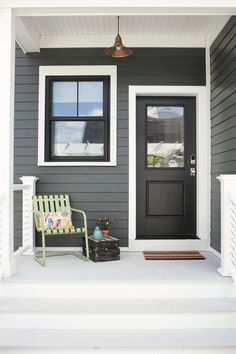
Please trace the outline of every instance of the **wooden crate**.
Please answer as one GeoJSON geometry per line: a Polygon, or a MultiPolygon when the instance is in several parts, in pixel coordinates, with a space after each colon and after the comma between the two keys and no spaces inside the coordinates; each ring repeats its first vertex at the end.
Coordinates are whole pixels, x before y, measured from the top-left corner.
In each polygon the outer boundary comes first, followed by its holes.
{"type": "MultiPolygon", "coordinates": [[[[101,240],[96,240],[91,236],[88,237],[89,243],[89,257],[92,261],[97,262],[102,262],[109,261],[120,260],[119,240],[115,238],[110,236],[101,240]]],[[[85,256],[85,244],[83,244],[83,253],[85,256]]]]}

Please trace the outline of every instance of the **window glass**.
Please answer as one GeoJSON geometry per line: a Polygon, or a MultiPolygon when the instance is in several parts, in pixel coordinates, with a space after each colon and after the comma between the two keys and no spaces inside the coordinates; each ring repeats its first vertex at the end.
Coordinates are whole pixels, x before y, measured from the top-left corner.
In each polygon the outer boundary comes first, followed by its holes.
{"type": "Polygon", "coordinates": [[[51,151],[52,156],[88,156],[100,156],[100,157],[104,155],[104,131],[105,129],[103,121],[87,121],[65,122],[52,122],[51,151]]]}
{"type": "Polygon", "coordinates": [[[83,81],[79,82],[79,91],[78,104],[79,116],[96,116],[100,117],[103,116],[103,82],[89,81],[83,81]]]}
{"type": "Polygon", "coordinates": [[[179,168],[184,167],[184,107],[179,107],[147,106],[147,135],[146,139],[147,143],[147,168],[158,168],[162,167],[167,168],[179,168]]]}
{"type": "Polygon", "coordinates": [[[52,115],[55,117],[60,117],[77,116],[77,82],[55,81],[53,83],[53,90],[52,94],[53,98],[52,107],[52,115]]]}

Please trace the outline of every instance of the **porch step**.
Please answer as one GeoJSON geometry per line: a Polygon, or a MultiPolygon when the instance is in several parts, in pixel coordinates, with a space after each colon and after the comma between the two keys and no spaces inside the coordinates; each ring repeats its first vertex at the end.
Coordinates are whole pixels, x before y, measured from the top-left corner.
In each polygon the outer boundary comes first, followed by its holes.
{"type": "Polygon", "coordinates": [[[66,314],[90,315],[105,314],[150,314],[155,315],[168,313],[175,314],[186,313],[184,314],[195,313],[236,313],[236,298],[195,298],[165,299],[161,298],[155,299],[151,298],[141,299],[81,299],[72,299],[50,298],[43,299],[41,298],[20,298],[16,297],[8,298],[2,297],[0,303],[0,312],[2,316],[6,313],[23,314],[36,314],[34,315],[45,313],[55,314],[59,313],[63,315],[66,314]]]}
{"type": "Polygon", "coordinates": [[[15,298],[2,298],[0,305],[0,347],[7,347],[12,348],[21,346],[28,347],[49,347],[62,346],[67,348],[75,346],[79,348],[139,348],[169,347],[174,348],[179,346],[202,347],[207,346],[224,347],[236,346],[236,299],[229,298],[213,299],[208,298],[198,299],[87,299],[67,299],[15,298]]]}
{"type": "MultiPolygon", "coordinates": [[[[62,350],[64,354],[70,349],[76,348],[76,353],[90,354],[90,350],[94,353],[127,353],[131,352],[137,354],[157,353],[158,348],[158,354],[194,353],[209,354],[223,354],[230,353],[235,354],[236,342],[236,329],[224,329],[202,330],[198,329],[191,330],[187,329],[181,330],[122,330],[117,331],[97,330],[52,330],[44,329],[36,330],[32,329],[14,330],[8,330],[1,331],[1,347],[8,349],[19,348],[23,348],[24,354],[27,353],[26,349],[31,347],[30,354],[34,353],[32,349],[39,348],[58,348],[57,354],[62,350]]],[[[8,354],[5,350],[3,354],[8,354]]],[[[47,350],[46,353],[51,353],[47,350]]]]}
{"type": "Polygon", "coordinates": [[[99,329],[108,330],[130,330],[135,329],[139,330],[188,329],[225,329],[229,328],[236,329],[236,302],[223,299],[217,302],[213,299],[187,301],[183,299],[167,301],[163,299],[157,300],[114,300],[94,300],[90,301],[83,299],[71,302],[67,300],[61,301],[47,301],[45,304],[42,299],[37,301],[28,300],[11,305],[6,303],[1,305],[1,313],[0,330],[6,328],[11,329],[28,329],[87,330],[99,329]]]}
{"type": "Polygon", "coordinates": [[[77,281],[73,283],[67,282],[63,283],[55,282],[47,283],[43,282],[39,283],[33,282],[0,282],[0,299],[3,297],[13,298],[17,295],[18,298],[33,298],[74,299],[148,299],[152,299],[205,298],[236,298],[236,287],[230,278],[222,278],[222,281],[215,281],[203,282],[200,280],[191,282],[175,281],[144,282],[142,285],[138,282],[126,282],[109,280],[105,282],[89,281],[77,281]]]}
{"type": "Polygon", "coordinates": [[[216,272],[219,262],[209,254],[205,261],[171,262],[157,262],[151,263],[144,261],[142,254],[122,254],[121,261],[108,263],[79,262],[72,257],[65,257],[50,259],[45,269],[29,258],[22,258],[22,262],[19,266],[19,273],[7,281],[0,282],[0,347],[13,348],[73,348],[87,354],[96,349],[99,353],[106,351],[110,353],[117,349],[126,353],[132,349],[145,354],[159,347],[158,354],[166,353],[177,354],[178,350],[196,354],[196,348],[202,353],[222,353],[236,353],[236,288],[231,279],[222,277],[216,272]]]}

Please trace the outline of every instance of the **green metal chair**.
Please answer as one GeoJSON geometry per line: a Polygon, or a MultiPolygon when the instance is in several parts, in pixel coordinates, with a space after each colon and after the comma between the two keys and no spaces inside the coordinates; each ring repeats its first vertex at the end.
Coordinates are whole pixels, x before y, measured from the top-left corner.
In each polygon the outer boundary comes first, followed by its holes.
{"type": "Polygon", "coordinates": [[[42,251],[35,254],[34,258],[41,266],[45,266],[46,262],[46,257],[55,256],[66,255],[70,254],[75,256],[85,261],[89,260],[88,234],[87,225],[87,219],[86,215],[84,211],[72,208],[70,206],[69,195],[34,195],[33,198],[33,210],[35,223],[37,231],[41,233],[42,239],[42,251]],[[86,257],[77,251],[57,252],[46,252],[46,244],[45,240],[46,236],[51,236],[55,235],[58,236],[69,234],[84,234],[85,242],[86,257]],[[51,229],[47,227],[42,226],[40,219],[40,214],[48,212],[61,212],[66,209],[78,213],[82,214],[83,218],[83,227],[79,228],[77,227],[67,228],[51,229]]]}

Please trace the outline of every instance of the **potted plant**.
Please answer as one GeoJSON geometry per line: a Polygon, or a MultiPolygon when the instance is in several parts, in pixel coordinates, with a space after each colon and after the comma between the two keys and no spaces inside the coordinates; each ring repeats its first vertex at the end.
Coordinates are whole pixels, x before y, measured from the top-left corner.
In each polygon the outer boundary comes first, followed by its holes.
{"type": "Polygon", "coordinates": [[[102,217],[97,219],[97,226],[99,226],[104,237],[109,237],[109,233],[110,225],[112,224],[113,220],[110,218],[102,217]]]}

